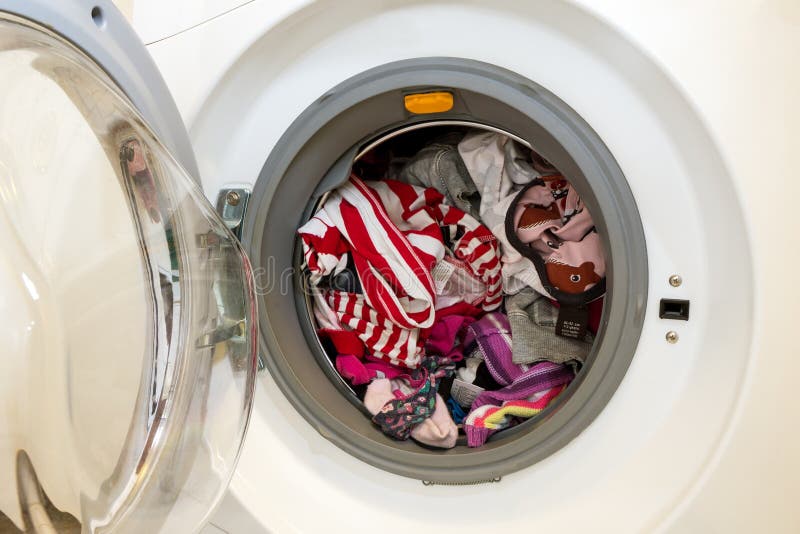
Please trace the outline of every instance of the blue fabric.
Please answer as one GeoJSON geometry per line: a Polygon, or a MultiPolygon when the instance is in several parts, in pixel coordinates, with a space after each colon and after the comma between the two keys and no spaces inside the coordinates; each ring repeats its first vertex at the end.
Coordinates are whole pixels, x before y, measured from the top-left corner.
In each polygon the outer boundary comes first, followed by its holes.
{"type": "Polygon", "coordinates": [[[450,410],[453,421],[457,424],[461,424],[465,418],[466,414],[458,403],[452,397],[446,400],[446,404],[450,410]]]}

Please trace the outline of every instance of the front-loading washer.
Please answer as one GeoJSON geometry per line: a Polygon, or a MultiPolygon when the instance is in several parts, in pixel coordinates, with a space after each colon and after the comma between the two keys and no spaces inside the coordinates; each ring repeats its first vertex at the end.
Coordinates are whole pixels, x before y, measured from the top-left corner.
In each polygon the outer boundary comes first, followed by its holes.
{"type": "MultiPolygon", "coordinates": [[[[776,415],[795,373],[787,335],[786,302],[798,292],[788,281],[793,223],[781,205],[797,187],[786,180],[792,123],[771,120],[797,110],[788,97],[798,81],[786,72],[793,8],[779,5],[742,7],[721,17],[713,8],[640,10],[622,4],[597,6],[555,1],[536,3],[287,3],[249,2],[163,37],[153,31],[149,47],[187,125],[203,188],[230,229],[239,235],[253,265],[261,363],[249,430],[230,488],[206,529],[234,532],[434,528],[438,530],[535,529],[622,531],[747,531],[752,523],[788,533],[796,528],[790,506],[776,497],[794,484],[787,468],[798,461],[790,446],[798,435],[776,415]],[[591,364],[555,409],[483,449],[435,452],[385,438],[358,412],[319,363],[297,291],[295,228],[307,218],[315,200],[340,182],[359,153],[395,134],[453,123],[497,129],[531,144],[573,178],[603,230],[610,259],[607,303],[591,364]],[[449,92],[456,104],[445,112],[414,114],[404,107],[404,95],[449,92]],[[658,308],[670,299],[691,302],[689,321],[673,321],[658,308]],[[751,192],[752,183],[767,170],[782,192],[778,197],[751,192]],[[769,34],[771,42],[756,57],[750,39],[769,34]],[[766,446],[763,434],[783,436],[780,448],[766,446]],[[714,39],[705,32],[710,13],[717,13],[714,39]],[[676,44],[673,29],[680,25],[683,42],[676,44]]],[[[86,513],[63,496],[52,501],[79,516],[86,513]]]]}

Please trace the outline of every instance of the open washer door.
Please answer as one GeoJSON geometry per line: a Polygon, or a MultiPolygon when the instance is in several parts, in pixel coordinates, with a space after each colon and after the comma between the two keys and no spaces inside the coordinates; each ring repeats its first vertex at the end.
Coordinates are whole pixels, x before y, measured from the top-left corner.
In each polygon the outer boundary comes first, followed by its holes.
{"type": "Polygon", "coordinates": [[[0,509],[18,523],[39,521],[40,486],[55,506],[78,517],[85,532],[186,532],[198,530],[220,499],[231,478],[245,434],[253,396],[256,367],[255,303],[249,260],[192,179],[195,164],[186,132],[165,86],[143,46],[110,2],[0,0],[0,315],[4,342],[0,367],[0,509]]]}

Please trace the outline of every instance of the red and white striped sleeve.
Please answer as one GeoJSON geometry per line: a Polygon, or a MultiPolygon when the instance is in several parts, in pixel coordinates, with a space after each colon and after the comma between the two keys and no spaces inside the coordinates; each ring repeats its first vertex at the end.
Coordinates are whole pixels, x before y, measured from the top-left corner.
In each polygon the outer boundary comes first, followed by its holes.
{"type": "Polygon", "coordinates": [[[449,228],[452,239],[452,250],[455,257],[465,262],[468,270],[486,285],[487,291],[486,296],[480,307],[489,312],[500,306],[503,298],[501,268],[501,256],[497,239],[488,228],[468,214],[453,206],[442,204],[438,209],[440,215],[439,222],[441,226],[449,228]]]}
{"type": "Polygon", "coordinates": [[[297,230],[302,242],[304,263],[310,272],[310,281],[312,285],[317,285],[322,278],[329,275],[334,275],[340,272],[346,267],[347,262],[348,244],[326,210],[328,207],[326,202],[326,206],[319,210],[308,222],[297,230]]]}

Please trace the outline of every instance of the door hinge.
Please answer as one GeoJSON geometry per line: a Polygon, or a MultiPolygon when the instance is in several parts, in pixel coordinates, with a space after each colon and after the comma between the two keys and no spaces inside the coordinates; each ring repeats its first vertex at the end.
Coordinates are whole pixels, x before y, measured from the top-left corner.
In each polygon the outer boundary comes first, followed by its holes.
{"type": "Polygon", "coordinates": [[[241,240],[242,225],[251,192],[248,188],[237,186],[230,186],[220,190],[217,200],[216,209],[218,213],[226,225],[237,238],[241,240]]]}

